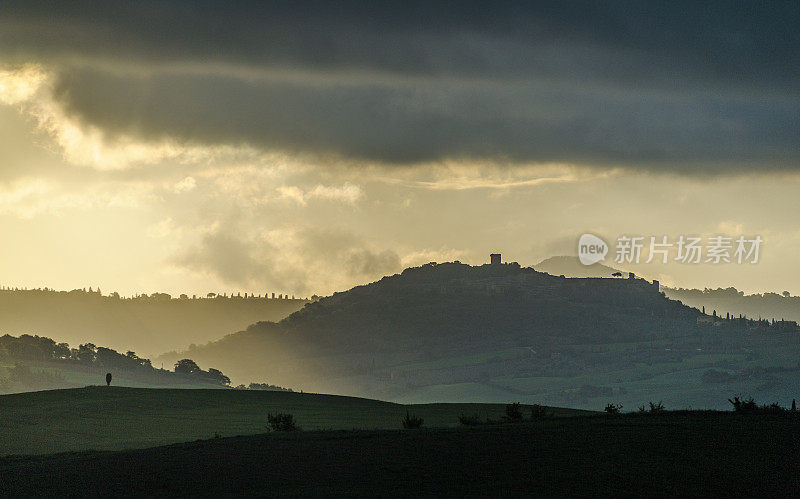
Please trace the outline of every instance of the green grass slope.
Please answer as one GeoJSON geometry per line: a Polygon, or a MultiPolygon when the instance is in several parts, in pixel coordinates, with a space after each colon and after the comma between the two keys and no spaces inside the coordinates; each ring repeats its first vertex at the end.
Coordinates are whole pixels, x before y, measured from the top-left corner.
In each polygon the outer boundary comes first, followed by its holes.
{"type": "MultiPolygon", "coordinates": [[[[87,388],[35,392],[0,396],[0,455],[19,454],[37,454],[94,449],[105,450],[148,447],[220,436],[229,436],[262,433],[267,430],[267,413],[286,412],[294,415],[297,423],[305,430],[328,429],[391,429],[401,427],[401,421],[407,410],[423,418],[427,427],[457,426],[459,414],[474,414],[499,419],[504,412],[503,404],[449,404],[401,405],[367,399],[327,395],[281,392],[230,390],[146,389],[97,386],[87,388]]],[[[582,412],[558,408],[556,415],[576,414],[582,412]]]]}
{"type": "Polygon", "coordinates": [[[313,432],[223,438],[127,452],[62,454],[49,456],[0,458],[0,495],[141,495],[218,496],[222,495],[315,496],[555,496],[584,497],[793,497],[800,486],[800,461],[795,456],[800,443],[797,413],[746,416],[732,413],[686,412],[646,415],[576,417],[490,427],[424,430],[313,432]]]}

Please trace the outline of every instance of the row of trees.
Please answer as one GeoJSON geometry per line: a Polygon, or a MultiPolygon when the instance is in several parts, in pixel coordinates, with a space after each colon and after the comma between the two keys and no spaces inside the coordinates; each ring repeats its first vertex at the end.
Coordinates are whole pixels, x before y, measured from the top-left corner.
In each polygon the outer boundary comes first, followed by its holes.
{"type": "MultiPolygon", "coordinates": [[[[746,295],[734,287],[711,289],[707,288],[702,290],[678,288],[677,289],[663,288],[668,298],[679,300],[688,305],[700,309],[704,307],[710,310],[727,311],[735,311],[734,316],[743,315],[749,317],[783,318],[789,320],[800,321],[800,296],[792,296],[787,290],[780,293],[768,292],[761,294],[746,295]]],[[[726,314],[720,313],[721,317],[726,314]]]]}
{"type": "Polygon", "coordinates": [[[251,390],[270,391],[274,391],[293,392],[292,388],[287,388],[276,385],[269,384],[265,383],[250,383],[249,385],[241,384],[236,386],[235,389],[242,390],[251,390]]]}
{"type": "Polygon", "coordinates": [[[122,353],[110,348],[97,346],[91,343],[82,344],[73,349],[66,343],[58,343],[50,338],[31,335],[22,335],[18,337],[5,335],[0,337],[0,359],[10,361],[23,361],[39,363],[54,363],[66,365],[94,367],[111,372],[146,373],[155,374],[178,374],[225,386],[230,385],[230,379],[217,369],[211,368],[206,371],[201,369],[192,359],[182,359],[175,365],[174,373],[161,369],[154,368],[150,360],[139,356],[133,350],[122,353]]]}
{"type": "Polygon", "coordinates": [[[130,370],[140,368],[152,368],[151,360],[140,357],[133,351],[128,351],[123,354],[109,348],[96,346],[92,343],[81,344],[76,348],[71,348],[68,343],[58,343],[47,337],[24,334],[18,337],[7,335],[0,337],[0,358],[39,362],[71,362],[76,364],[93,365],[110,369],[130,370]]]}
{"type": "Polygon", "coordinates": [[[175,373],[182,374],[203,379],[222,385],[230,385],[230,378],[226,376],[219,370],[214,368],[210,368],[206,371],[202,370],[192,359],[182,359],[175,363],[174,370],[175,373]]]}
{"type": "MultiPolygon", "coordinates": [[[[174,297],[168,293],[156,292],[149,294],[136,294],[126,298],[117,292],[113,292],[104,296],[99,288],[95,289],[91,288],[76,289],[69,291],[57,291],[51,288],[41,288],[31,289],[12,287],[0,287],[0,291],[16,293],[32,293],[63,294],[75,296],[100,297],[106,297],[116,299],[167,301],[174,299],[174,297]]],[[[245,292],[243,295],[241,292],[233,293],[217,293],[211,292],[204,296],[200,295],[192,295],[191,299],[238,298],[246,298],[251,299],[255,298],[268,299],[294,300],[297,299],[309,301],[309,298],[297,298],[293,295],[286,293],[271,293],[270,299],[270,293],[258,294],[245,292]]],[[[188,294],[180,294],[178,299],[190,299],[188,294]]],[[[314,295],[311,300],[318,299],[320,296],[314,295]]]]}

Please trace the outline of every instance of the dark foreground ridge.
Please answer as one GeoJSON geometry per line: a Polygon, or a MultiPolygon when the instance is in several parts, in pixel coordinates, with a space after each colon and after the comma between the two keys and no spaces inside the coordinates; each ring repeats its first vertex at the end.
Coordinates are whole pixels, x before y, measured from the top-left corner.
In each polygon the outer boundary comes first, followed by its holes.
{"type": "Polygon", "coordinates": [[[105,495],[134,494],[207,495],[230,494],[418,495],[423,494],[650,496],[702,495],[791,496],[800,486],[800,462],[795,458],[800,439],[796,414],[748,415],[714,412],[676,412],[656,415],[588,416],[473,428],[395,431],[324,431],[223,438],[132,451],[73,453],[31,457],[0,458],[0,495],[105,495]]]}

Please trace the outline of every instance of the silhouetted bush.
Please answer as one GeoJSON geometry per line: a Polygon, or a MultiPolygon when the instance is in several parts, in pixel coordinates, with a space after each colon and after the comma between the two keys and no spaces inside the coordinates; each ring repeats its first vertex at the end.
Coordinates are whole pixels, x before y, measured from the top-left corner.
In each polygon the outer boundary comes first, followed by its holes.
{"type": "Polygon", "coordinates": [[[661,400],[657,403],[653,403],[651,400],[649,403],[649,411],[652,413],[659,413],[664,412],[665,408],[663,404],[661,400]]]}
{"type": "Polygon", "coordinates": [[[776,402],[759,406],[751,396],[749,399],[743,400],[737,396],[732,399],[728,399],[730,403],[734,406],[734,411],[738,413],[748,414],[761,413],[769,414],[772,413],[781,413],[787,411],[787,409],[781,406],[776,402]]]}
{"type": "Polygon", "coordinates": [[[480,418],[477,414],[473,415],[467,415],[461,414],[458,419],[460,424],[467,426],[476,426],[480,424],[480,418]]]}
{"type": "Polygon", "coordinates": [[[534,404],[531,408],[531,420],[539,420],[548,418],[553,417],[553,413],[547,410],[547,408],[538,404],[534,404]]]}
{"type": "Polygon", "coordinates": [[[523,415],[520,402],[514,402],[514,403],[506,405],[505,410],[505,414],[504,418],[508,421],[520,421],[523,419],[523,415]]]}
{"type": "Polygon", "coordinates": [[[619,414],[623,406],[622,404],[616,404],[608,403],[604,409],[605,412],[609,414],[619,414]]]}
{"type": "Polygon", "coordinates": [[[273,431],[292,431],[299,430],[294,421],[292,414],[284,413],[280,413],[273,415],[268,413],[268,421],[270,426],[273,431]]]}
{"type": "Polygon", "coordinates": [[[776,402],[767,405],[763,405],[758,409],[762,412],[767,413],[779,413],[784,412],[787,410],[776,402]]]}
{"type": "Polygon", "coordinates": [[[754,413],[758,411],[758,407],[753,398],[751,397],[746,400],[742,400],[736,395],[732,400],[728,399],[730,403],[734,406],[734,411],[738,413],[754,413]]]}
{"type": "Polygon", "coordinates": [[[420,428],[423,424],[424,420],[420,418],[415,415],[410,415],[408,411],[407,411],[406,415],[403,420],[402,424],[405,429],[416,429],[420,428]]]}

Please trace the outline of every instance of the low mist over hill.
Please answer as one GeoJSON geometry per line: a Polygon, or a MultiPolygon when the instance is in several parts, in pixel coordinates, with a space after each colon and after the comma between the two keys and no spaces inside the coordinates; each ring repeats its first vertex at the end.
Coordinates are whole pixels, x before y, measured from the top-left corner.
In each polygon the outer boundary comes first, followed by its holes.
{"type": "Polygon", "coordinates": [[[0,290],[0,334],[35,334],[52,338],[57,341],[78,344],[89,342],[105,345],[121,351],[131,350],[148,355],[207,342],[258,321],[279,320],[302,307],[307,300],[299,299],[209,295],[203,298],[174,298],[162,293],[125,299],[115,294],[106,297],[98,291],[77,290],[66,292],[47,290],[5,290],[0,290]]]}
{"type": "Polygon", "coordinates": [[[777,293],[771,292],[747,295],[733,287],[728,288],[704,289],[664,288],[666,295],[673,299],[679,300],[688,305],[709,311],[717,311],[721,316],[730,313],[734,315],[744,314],[749,317],[762,317],[767,319],[800,321],[800,297],[791,295],[787,292],[777,293]]]}
{"type": "Polygon", "coordinates": [[[113,382],[115,386],[141,387],[216,388],[227,388],[231,380],[215,368],[202,369],[190,359],[183,359],[174,366],[164,369],[153,365],[149,359],[141,357],[132,351],[121,353],[109,348],[88,343],[71,347],[66,343],[58,343],[47,337],[24,335],[17,337],[4,335],[0,337],[0,394],[80,387],[113,382]]]}
{"type": "MultiPolygon", "coordinates": [[[[789,377],[798,377],[796,325],[711,316],[665,297],[653,284],[642,279],[574,279],[557,277],[515,264],[472,266],[455,263],[425,265],[312,303],[278,323],[262,322],[210,344],[193,348],[179,354],[221,367],[236,383],[237,378],[259,379],[298,389],[360,395],[404,401],[506,401],[511,399],[577,407],[600,408],[611,401],[637,405],[655,397],[671,404],[723,407],[730,393],[765,391],[777,397],[788,397],[789,377]]],[[[179,355],[167,355],[158,361],[172,362],[179,355]]]]}
{"type": "MultiPolygon", "coordinates": [[[[766,292],[762,294],[746,294],[733,287],[701,290],[697,289],[673,288],[661,285],[661,289],[668,298],[681,301],[685,304],[698,309],[705,309],[710,313],[715,310],[721,315],[730,314],[736,316],[742,314],[748,317],[780,320],[784,319],[800,322],[800,297],[790,295],[787,291],[775,292],[766,292]]],[[[535,266],[537,270],[556,275],[564,275],[568,277],[612,277],[616,271],[627,277],[627,272],[598,263],[588,266],[582,265],[576,256],[557,256],[546,259],[535,266]]]]}

